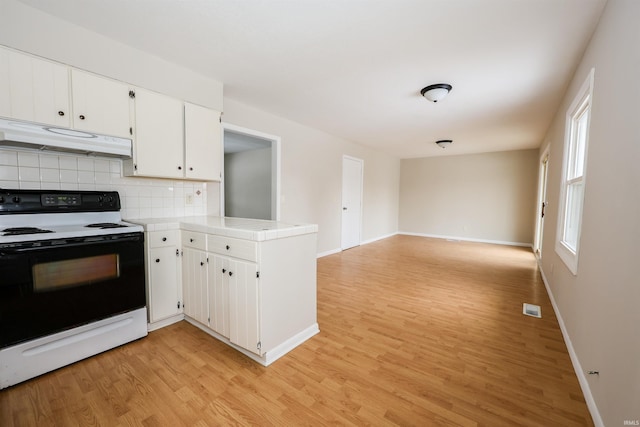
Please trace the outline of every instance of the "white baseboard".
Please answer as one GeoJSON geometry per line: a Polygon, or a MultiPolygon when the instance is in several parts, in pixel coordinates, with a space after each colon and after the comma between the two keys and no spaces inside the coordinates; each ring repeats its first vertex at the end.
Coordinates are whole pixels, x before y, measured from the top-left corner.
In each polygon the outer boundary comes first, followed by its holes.
{"type": "MultiPolygon", "coordinates": [[[[389,234],[366,240],[361,242],[360,245],[364,245],[378,241],[384,239],[394,236],[398,234],[398,232],[394,232],[389,234]]],[[[335,249],[323,252],[317,254],[317,258],[319,258],[330,255],[342,252],[342,248],[337,248],[335,249]]]]}
{"type": "Polygon", "coordinates": [[[465,241],[472,242],[493,244],[514,246],[527,247],[533,248],[533,243],[520,242],[502,241],[498,240],[480,239],[466,237],[454,236],[437,235],[433,234],[420,233],[406,232],[400,231],[396,234],[415,236],[434,238],[449,240],[460,241],[465,241]]]}
{"type": "Polygon", "coordinates": [[[317,258],[321,258],[330,255],[335,254],[341,252],[341,249],[339,248],[337,249],[335,249],[323,252],[317,254],[317,258]]]}
{"type": "Polygon", "coordinates": [[[361,242],[361,245],[369,244],[377,241],[382,240],[387,238],[392,237],[398,234],[398,232],[393,232],[395,233],[392,233],[378,237],[361,242]]]}
{"type": "Polygon", "coordinates": [[[149,332],[165,327],[178,322],[184,319],[184,314],[181,313],[152,323],[148,323],[147,328],[149,332]]]}
{"type": "Polygon", "coordinates": [[[539,260],[538,259],[539,268],[546,290],[552,304],[553,309],[558,321],[573,366],[584,396],[588,408],[596,427],[604,427],[604,424],[589,386],[586,376],[573,346],[571,340],[556,302],[539,260]]]}
{"type": "Polygon", "coordinates": [[[286,340],[261,356],[236,345],[227,338],[208,328],[204,325],[196,321],[188,316],[184,316],[184,320],[200,329],[211,336],[237,350],[253,360],[266,367],[293,349],[320,332],[317,322],[286,340]]]}

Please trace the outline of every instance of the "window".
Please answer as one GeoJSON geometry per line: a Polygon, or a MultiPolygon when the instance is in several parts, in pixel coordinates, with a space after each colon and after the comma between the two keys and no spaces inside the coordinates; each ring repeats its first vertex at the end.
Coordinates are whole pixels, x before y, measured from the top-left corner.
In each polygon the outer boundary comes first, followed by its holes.
{"type": "Polygon", "coordinates": [[[575,276],[577,270],[585,184],[586,166],[594,72],[593,68],[567,112],[561,193],[559,207],[558,229],[556,245],[556,251],[575,276]]]}

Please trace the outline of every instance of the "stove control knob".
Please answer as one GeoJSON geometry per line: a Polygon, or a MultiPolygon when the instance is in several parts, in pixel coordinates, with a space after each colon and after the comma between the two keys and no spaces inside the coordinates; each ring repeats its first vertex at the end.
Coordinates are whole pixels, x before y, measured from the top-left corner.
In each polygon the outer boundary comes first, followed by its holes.
{"type": "Polygon", "coordinates": [[[19,203],[21,199],[19,198],[21,197],[15,196],[13,198],[13,202],[15,203],[19,203]]]}

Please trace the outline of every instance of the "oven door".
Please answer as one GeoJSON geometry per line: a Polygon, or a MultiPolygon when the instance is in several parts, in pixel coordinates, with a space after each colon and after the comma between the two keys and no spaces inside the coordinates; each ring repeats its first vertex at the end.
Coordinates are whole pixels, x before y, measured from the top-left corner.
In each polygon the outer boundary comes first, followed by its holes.
{"type": "Polygon", "coordinates": [[[146,306],[144,260],[144,239],[142,232],[109,235],[0,245],[0,348],[3,348],[143,307],[146,306]]]}

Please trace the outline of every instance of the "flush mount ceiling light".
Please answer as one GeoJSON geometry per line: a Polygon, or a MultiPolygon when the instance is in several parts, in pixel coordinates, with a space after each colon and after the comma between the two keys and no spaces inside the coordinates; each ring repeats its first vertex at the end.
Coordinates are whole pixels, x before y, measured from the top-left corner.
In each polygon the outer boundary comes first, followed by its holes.
{"type": "Polygon", "coordinates": [[[437,84],[429,85],[421,90],[421,95],[430,101],[435,103],[441,100],[451,91],[452,87],[450,84],[441,83],[437,84]]]}
{"type": "Polygon", "coordinates": [[[444,149],[445,148],[450,145],[453,141],[451,140],[439,140],[435,142],[438,146],[444,149]]]}

